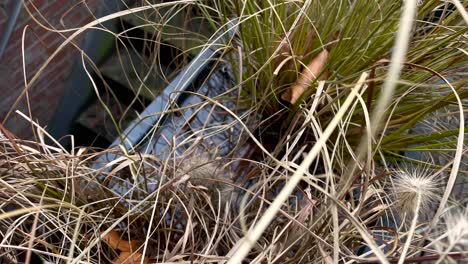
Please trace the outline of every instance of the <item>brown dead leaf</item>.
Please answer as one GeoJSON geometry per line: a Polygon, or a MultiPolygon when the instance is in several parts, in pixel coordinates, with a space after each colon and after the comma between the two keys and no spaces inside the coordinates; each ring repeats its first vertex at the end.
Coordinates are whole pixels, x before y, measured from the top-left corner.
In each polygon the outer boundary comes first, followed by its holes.
{"type": "MultiPolygon", "coordinates": [[[[282,94],[281,98],[286,101],[294,105],[300,97],[305,91],[308,87],[317,77],[323,70],[325,66],[328,59],[329,53],[325,48],[317,56],[313,58],[311,62],[303,69],[295,83],[289,87],[287,91],[282,94]]],[[[325,79],[327,78],[326,74],[320,79],[325,79]]]]}
{"type": "Polygon", "coordinates": [[[103,241],[107,244],[112,248],[116,250],[121,250],[119,251],[126,252],[135,251],[139,246],[139,244],[137,240],[133,240],[129,241],[122,239],[119,233],[113,230],[107,234],[103,237],[103,241]]]}
{"type": "Polygon", "coordinates": [[[107,244],[112,248],[116,250],[120,250],[121,251],[118,257],[112,261],[113,264],[134,264],[132,263],[139,264],[143,260],[143,264],[149,264],[150,262],[149,258],[140,253],[136,251],[140,244],[137,240],[133,240],[129,241],[122,239],[120,235],[117,231],[112,230],[107,234],[103,237],[103,241],[107,244]]]}
{"type": "Polygon", "coordinates": [[[120,238],[120,237],[119,233],[113,230],[112,230],[103,237],[102,240],[112,248],[115,249],[119,249],[120,244],[123,244],[120,238]]]}
{"type": "Polygon", "coordinates": [[[121,240],[119,233],[113,230],[108,233],[102,239],[110,247],[117,250],[129,252],[134,251],[140,246],[140,243],[136,240],[126,241],[128,240],[122,239],[121,240]]]}
{"type": "Polygon", "coordinates": [[[115,259],[111,262],[114,264],[138,264],[142,263],[145,264],[149,264],[150,262],[149,258],[145,256],[138,252],[129,253],[131,252],[124,252],[122,251],[120,255],[115,259]],[[143,261],[143,262],[140,261],[144,260],[143,261]]]}

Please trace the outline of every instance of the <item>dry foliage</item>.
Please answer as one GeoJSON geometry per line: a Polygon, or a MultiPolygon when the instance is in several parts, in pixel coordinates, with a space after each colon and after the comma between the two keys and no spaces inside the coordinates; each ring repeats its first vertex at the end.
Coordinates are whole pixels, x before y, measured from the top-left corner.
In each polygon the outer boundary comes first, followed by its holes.
{"type": "MultiPolygon", "coordinates": [[[[42,69],[68,44],[89,31],[103,28],[104,23],[127,16],[134,16],[155,32],[157,37],[145,39],[149,47],[156,47],[146,63],[161,73],[158,49],[162,36],[183,40],[189,28],[178,28],[180,35],[165,27],[176,14],[185,11],[207,22],[217,34],[205,39],[200,35],[201,48],[212,48],[222,52],[210,75],[196,91],[186,92],[188,99],[182,103],[171,105],[161,113],[153,113],[163,117],[148,137],[133,148],[118,147],[102,150],[72,145],[67,149],[48,135],[47,130],[19,111],[18,116],[30,122],[37,137],[33,140],[17,139],[0,124],[0,257],[11,264],[35,258],[50,263],[351,263],[457,262],[467,258],[466,191],[467,159],[465,118],[468,93],[466,86],[466,25],[459,1],[454,5],[436,0],[378,1],[197,1],[183,0],[151,4],[147,1],[136,1],[137,5],[93,21],[73,32],[47,61],[42,69]],[[231,29],[238,30],[234,34],[218,35],[231,29]],[[221,45],[213,40],[227,38],[221,45]],[[284,105],[280,98],[293,105],[284,105]]],[[[137,89],[147,88],[144,82],[151,72],[133,73],[142,82],[137,89]]],[[[128,37],[123,33],[114,35],[118,41],[128,37]]],[[[27,84],[34,85],[38,73],[27,84]]],[[[123,130],[120,122],[114,120],[118,129],[123,130]]]]}

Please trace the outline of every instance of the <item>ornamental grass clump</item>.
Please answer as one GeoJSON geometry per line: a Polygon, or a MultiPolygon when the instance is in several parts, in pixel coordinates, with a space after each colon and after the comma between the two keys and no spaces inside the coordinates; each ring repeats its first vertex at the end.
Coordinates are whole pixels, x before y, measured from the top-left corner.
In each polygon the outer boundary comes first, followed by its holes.
{"type": "MultiPolygon", "coordinates": [[[[181,0],[177,1],[135,1],[119,12],[97,19],[82,27],[67,29],[72,33],[27,83],[23,95],[66,45],[94,30],[106,31],[125,47],[124,52],[142,52],[122,40],[133,38],[126,34],[141,27],[152,31],[156,36],[142,39],[151,49],[147,62],[152,71],[138,72],[136,65],[121,65],[140,81],[139,89],[147,89],[149,76],[156,72],[169,81],[158,60],[163,39],[192,42],[192,46],[181,45],[182,56],[190,58],[194,51],[213,49],[219,52],[207,78],[195,90],[173,92],[188,97],[183,103],[173,104],[150,116],[140,116],[142,123],[157,116],[161,117],[146,138],[131,148],[123,144],[103,150],[73,144],[75,135],[70,136],[71,148],[64,147],[30,116],[18,111],[10,111],[31,123],[36,136],[34,140],[19,139],[2,125],[0,136],[0,258],[9,263],[238,263],[397,263],[429,261],[462,261],[467,258],[466,237],[466,188],[467,162],[465,117],[468,94],[465,68],[468,63],[466,4],[456,0],[304,1],[181,0]],[[129,17],[140,20],[142,24],[121,32],[111,32],[103,23],[129,17]],[[184,26],[190,17],[203,22],[211,35],[207,36],[184,26]],[[187,21],[176,27],[171,24],[183,12],[187,21]],[[446,214],[449,209],[464,213],[446,214]],[[116,157],[112,161],[101,157],[116,157]]],[[[90,85],[119,132],[126,129],[112,114],[97,83],[93,79],[90,85]]],[[[81,65],[88,65],[88,58],[83,53],[81,65]]],[[[84,67],[90,77],[91,67],[84,67]]],[[[115,93],[110,86],[105,93],[115,93]]],[[[171,76],[183,70],[180,66],[171,76]]]]}

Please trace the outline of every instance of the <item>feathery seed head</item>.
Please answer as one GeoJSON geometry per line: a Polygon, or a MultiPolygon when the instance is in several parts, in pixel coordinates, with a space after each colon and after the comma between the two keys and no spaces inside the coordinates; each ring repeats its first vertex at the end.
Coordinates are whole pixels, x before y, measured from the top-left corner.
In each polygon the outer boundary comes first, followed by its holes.
{"type": "Polygon", "coordinates": [[[428,176],[432,173],[426,169],[415,168],[411,169],[399,169],[393,173],[393,181],[392,192],[397,205],[402,209],[403,213],[413,214],[419,201],[419,207],[422,212],[426,212],[430,210],[431,203],[435,201],[439,198],[440,192],[439,187],[440,189],[439,183],[434,177],[428,176]]]}
{"type": "Polygon", "coordinates": [[[464,212],[456,211],[447,213],[445,217],[444,217],[446,228],[447,239],[449,244],[454,247],[459,247],[463,250],[468,250],[468,209],[465,208],[464,212]]]}

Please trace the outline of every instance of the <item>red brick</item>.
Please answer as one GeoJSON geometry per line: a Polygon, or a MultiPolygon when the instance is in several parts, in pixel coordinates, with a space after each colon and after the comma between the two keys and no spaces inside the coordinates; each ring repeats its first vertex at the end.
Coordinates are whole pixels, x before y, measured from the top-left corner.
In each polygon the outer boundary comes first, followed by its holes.
{"type": "MultiPolygon", "coordinates": [[[[41,68],[50,56],[43,50],[41,51],[26,51],[25,55],[26,57],[25,64],[26,62],[26,68],[28,79],[32,78],[37,71],[41,68]]],[[[71,56],[78,54],[79,53],[75,52],[73,47],[65,47],[65,49],[59,52],[50,63],[46,66],[45,71],[47,71],[51,68],[56,68],[54,65],[63,60],[71,61],[71,56]]],[[[17,65],[17,70],[13,73],[15,78],[23,78],[22,58],[19,58],[15,65],[17,65]]]]}
{"type": "MultiPolygon", "coordinates": [[[[15,28],[10,37],[7,49],[0,62],[1,67],[0,76],[3,82],[0,86],[1,91],[7,96],[0,97],[0,116],[5,115],[17,98],[25,90],[23,78],[21,41],[24,27],[28,25],[25,37],[25,60],[28,82],[51,55],[65,40],[60,34],[43,29],[30,18],[27,12],[23,9],[18,18],[15,28]]],[[[70,73],[71,67],[75,62],[81,60],[79,54],[73,46],[69,45],[62,49],[44,70],[38,79],[28,90],[30,102],[34,117],[44,125],[49,121],[58,103],[70,73]]],[[[29,0],[27,4],[36,19],[48,26],[47,22],[59,29],[64,28],[59,21],[63,18],[64,25],[71,28],[83,25],[92,19],[92,15],[83,4],[75,6],[69,14],[64,15],[74,4],[81,3],[81,0],[29,0]],[[33,10],[32,3],[40,10],[33,10]]],[[[7,126],[22,137],[28,137],[32,135],[29,124],[15,114],[7,123],[7,126]]],[[[27,114],[26,101],[24,97],[16,108],[27,114]]],[[[102,4],[102,0],[86,1],[92,10],[100,4],[102,4]]],[[[75,39],[74,42],[79,43],[83,40],[84,34],[75,39]]],[[[65,33],[66,37],[72,33],[65,33]]]]}
{"type": "MultiPolygon", "coordinates": [[[[33,2],[36,8],[29,2],[27,6],[29,11],[34,17],[36,19],[41,23],[45,25],[49,26],[48,23],[56,27],[60,25],[59,20],[63,13],[74,4],[79,0],[56,0],[54,1],[39,1],[44,2],[39,5],[34,0],[33,2]],[[44,17],[46,20],[45,22],[44,17]]],[[[24,19],[23,22],[29,22],[27,21],[33,22],[32,18],[28,17],[28,19],[24,19]]],[[[22,13],[29,16],[29,15],[24,7],[22,13]]],[[[24,28],[25,23],[17,25],[24,28]]]]}

